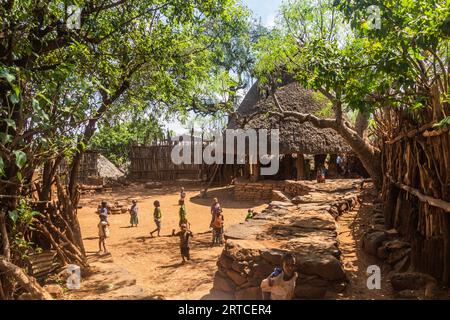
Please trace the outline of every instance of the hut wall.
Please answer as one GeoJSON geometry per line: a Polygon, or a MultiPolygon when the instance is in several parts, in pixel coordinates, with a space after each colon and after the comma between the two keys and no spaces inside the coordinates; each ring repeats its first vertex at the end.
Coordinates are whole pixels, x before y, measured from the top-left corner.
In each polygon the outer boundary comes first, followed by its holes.
{"type": "Polygon", "coordinates": [[[384,141],[383,148],[383,186],[384,212],[386,223],[389,227],[396,228],[403,237],[410,241],[412,246],[411,263],[415,270],[431,274],[437,279],[445,283],[450,284],[450,159],[450,136],[447,129],[432,129],[433,122],[418,129],[408,125],[400,112],[389,118],[397,123],[393,126],[391,138],[384,141]],[[394,132],[395,128],[406,128],[404,132],[394,132]]]}

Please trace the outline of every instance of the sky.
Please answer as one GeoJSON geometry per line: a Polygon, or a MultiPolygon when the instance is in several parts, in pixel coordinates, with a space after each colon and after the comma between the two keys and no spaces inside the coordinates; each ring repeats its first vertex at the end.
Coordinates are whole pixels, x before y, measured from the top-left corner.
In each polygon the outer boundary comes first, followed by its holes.
{"type": "MultiPolygon", "coordinates": [[[[276,14],[277,16],[278,9],[282,2],[282,0],[242,0],[243,4],[247,6],[253,13],[254,18],[261,19],[262,24],[268,27],[273,27],[275,22],[276,14]]],[[[190,128],[187,128],[175,119],[166,123],[166,129],[172,130],[178,135],[185,134],[190,132],[190,128]]]]}
{"type": "Polygon", "coordinates": [[[268,27],[273,27],[274,23],[278,10],[278,9],[282,2],[282,0],[243,0],[243,3],[248,6],[253,13],[255,18],[261,17],[263,24],[268,27]]]}

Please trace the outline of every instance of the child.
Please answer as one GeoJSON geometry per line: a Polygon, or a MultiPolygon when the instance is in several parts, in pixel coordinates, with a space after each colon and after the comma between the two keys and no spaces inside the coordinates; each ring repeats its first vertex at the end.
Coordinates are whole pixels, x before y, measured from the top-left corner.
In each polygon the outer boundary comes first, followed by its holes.
{"type": "Polygon", "coordinates": [[[179,199],[184,201],[186,196],[185,190],[184,187],[181,187],[180,197],[181,198],[179,199]]]}
{"type": "Polygon", "coordinates": [[[162,213],[161,215],[160,203],[157,199],[155,202],[154,200],[154,214],[153,212],[154,221],[156,225],[156,229],[154,230],[150,233],[151,237],[153,237],[153,233],[156,232],[158,233],[158,237],[160,237],[161,223],[162,213]]]}
{"type": "Polygon", "coordinates": [[[102,244],[103,246],[105,255],[109,253],[106,248],[106,238],[109,237],[109,224],[105,216],[101,216],[100,221],[98,225],[99,233],[99,253],[103,252],[102,251],[102,244]]]}
{"type": "Polygon", "coordinates": [[[182,263],[184,264],[186,262],[185,257],[189,262],[190,258],[190,252],[189,254],[190,249],[189,244],[189,239],[190,237],[194,237],[192,232],[187,229],[187,225],[185,224],[181,224],[180,229],[181,227],[181,231],[175,233],[175,230],[172,231],[172,236],[179,236],[180,238],[180,251],[182,259],[182,263]]]}
{"type": "Polygon", "coordinates": [[[247,215],[245,219],[245,221],[247,221],[251,219],[253,219],[253,211],[252,209],[248,209],[248,211],[247,215]]]}
{"type": "Polygon", "coordinates": [[[108,217],[108,210],[107,203],[106,201],[102,201],[101,204],[99,216],[100,216],[100,219],[102,219],[102,216],[106,221],[108,217]]]}
{"type": "Polygon", "coordinates": [[[321,168],[317,170],[317,183],[325,183],[326,180],[325,179],[324,169],[322,168],[321,168]]]}
{"type": "Polygon", "coordinates": [[[210,228],[213,228],[212,237],[212,241],[214,242],[215,237],[213,224],[215,217],[215,216],[217,213],[222,211],[221,208],[221,207],[217,197],[213,199],[213,203],[211,206],[211,217],[210,228]]]}
{"type": "Polygon", "coordinates": [[[296,259],[294,255],[290,253],[283,256],[282,264],[282,268],[276,268],[274,272],[267,278],[261,282],[261,287],[263,294],[263,298],[266,299],[269,295],[271,300],[291,300],[294,296],[295,287],[298,276],[297,272],[295,272],[296,259]]]}
{"type": "Polygon", "coordinates": [[[130,209],[130,221],[131,227],[136,226],[137,228],[138,224],[138,209],[137,202],[136,200],[132,200],[132,205],[130,209]]]}
{"type": "Polygon", "coordinates": [[[212,225],[213,227],[213,240],[212,245],[213,247],[216,243],[217,244],[221,246],[223,243],[222,239],[223,233],[224,221],[224,217],[222,213],[221,212],[223,211],[218,211],[215,215],[212,225]]]}
{"type": "Polygon", "coordinates": [[[182,224],[186,224],[186,225],[190,230],[190,225],[188,221],[186,216],[187,216],[186,208],[183,199],[180,199],[179,202],[180,207],[179,210],[179,226],[181,227],[182,224]]]}

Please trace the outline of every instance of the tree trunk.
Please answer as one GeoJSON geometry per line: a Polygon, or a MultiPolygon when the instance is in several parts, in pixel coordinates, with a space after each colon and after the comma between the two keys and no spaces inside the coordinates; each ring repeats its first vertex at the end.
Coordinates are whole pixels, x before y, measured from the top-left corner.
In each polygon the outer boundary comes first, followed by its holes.
{"type": "Polygon", "coordinates": [[[382,187],[382,180],[381,152],[374,147],[366,140],[359,136],[358,133],[352,130],[345,125],[340,125],[336,130],[344,139],[349,145],[359,158],[370,176],[375,186],[380,191],[382,187]]]}

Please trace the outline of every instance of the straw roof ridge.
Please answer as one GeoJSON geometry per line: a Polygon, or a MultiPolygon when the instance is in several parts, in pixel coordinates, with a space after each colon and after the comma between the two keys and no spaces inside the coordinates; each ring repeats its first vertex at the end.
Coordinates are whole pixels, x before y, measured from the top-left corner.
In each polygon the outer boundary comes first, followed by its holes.
{"type": "MultiPolygon", "coordinates": [[[[249,91],[236,112],[239,119],[245,118],[243,122],[236,120],[236,117],[231,117],[228,126],[229,129],[247,129],[251,128],[256,129],[280,129],[280,153],[286,154],[291,153],[318,154],[332,154],[350,152],[351,148],[347,145],[341,136],[334,129],[321,129],[314,127],[310,122],[299,123],[297,119],[293,118],[280,119],[279,117],[267,115],[269,111],[278,111],[273,95],[267,95],[261,92],[258,87],[258,83],[255,83],[249,91]]],[[[326,103],[325,99],[320,99],[312,90],[308,90],[304,88],[291,78],[285,78],[283,82],[276,90],[276,95],[279,102],[283,109],[287,111],[295,111],[306,114],[312,114],[316,113],[325,107],[326,103]]]]}

